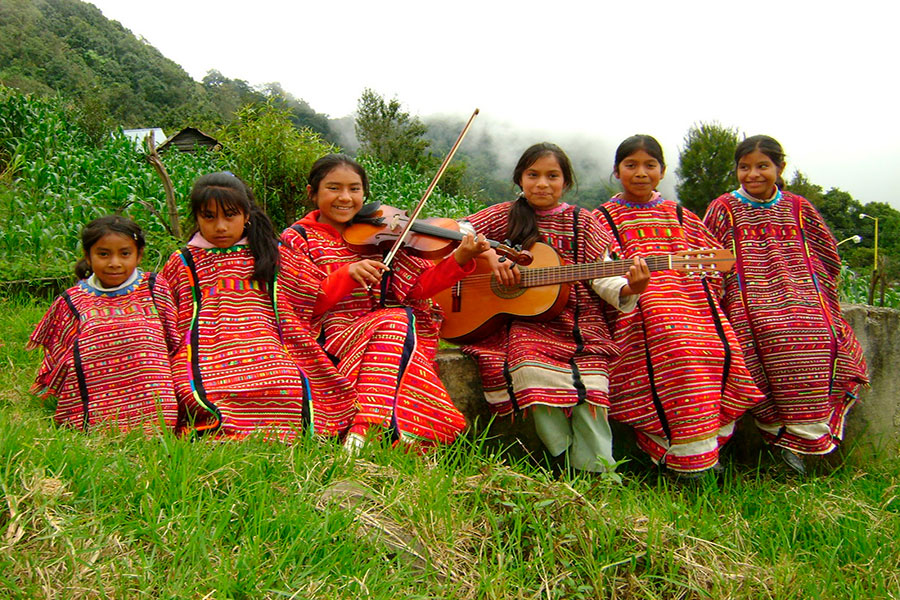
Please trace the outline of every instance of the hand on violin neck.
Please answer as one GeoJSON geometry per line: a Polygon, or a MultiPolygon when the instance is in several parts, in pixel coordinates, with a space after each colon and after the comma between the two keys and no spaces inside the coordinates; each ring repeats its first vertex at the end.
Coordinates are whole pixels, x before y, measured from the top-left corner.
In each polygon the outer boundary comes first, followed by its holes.
{"type": "Polygon", "coordinates": [[[491,249],[490,244],[483,235],[479,234],[473,236],[471,233],[466,233],[459,245],[454,252],[454,258],[460,266],[464,266],[471,260],[477,256],[491,249]]]}
{"type": "Polygon", "coordinates": [[[383,273],[390,269],[385,265],[379,261],[368,259],[364,259],[357,262],[350,264],[348,268],[348,273],[352,279],[361,285],[368,288],[373,285],[380,283],[383,273]]]}

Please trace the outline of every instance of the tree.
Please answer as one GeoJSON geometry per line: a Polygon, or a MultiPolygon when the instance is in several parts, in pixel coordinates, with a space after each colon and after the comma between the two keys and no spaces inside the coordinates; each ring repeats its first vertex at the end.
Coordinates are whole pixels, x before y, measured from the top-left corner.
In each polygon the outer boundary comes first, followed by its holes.
{"type": "Polygon", "coordinates": [[[796,170],[792,178],[785,187],[789,191],[805,198],[818,208],[821,205],[825,195],[823,187],[813,183],[809,180],[807,176],[798,170],[796,170]]]}
{"type": "MultiPolygon", "coordinates": [[[[359,99],[355,127],[356,135],[360,143],[358,155],[371,157],[387,165],[409,165],[415,172],[433,178],[443,160],[443,156],[437,156],[428,151],[432,144],[426,137],[429,128],[419,119],[402,110],[401,102],[395,98],[388,101],[367,87],[359,99]]],[[[467,165],[458,156],[448,165],[437,187],[450,196],[472,195],[476,192],[466,181],[467,165]]],[[[458,129],[447,146],[448,152],[458,134],[458,129]]]]}
{"type": "Polygon", "coordinates": [[[679,155],[679,165],[676,171],[679,182],[676,186],[676,193],[680,202],[687,208],[702,217],[711,201],[722,194],[736,188],[737,182],[734,172],[734,153],[738,143],[738,130],[726,127],[715,122],[709,123],[702,122],[691,127],[684,139],[684,145],[679,155]]]}
{"type": "Polygon", "coordinates": [[[388,164],[408,164],[419,170],[428,160],[430,142],[423,137],[427,130],[425,125],[417,118],[402,110],[401,102],[395,97],[388,102],[381,96],[371,89],[366,88],[359,99],[355,124],[355,131],[360,144],[359,154],[370,156],[388,164]]]}
{"type": "Polygon", "coordinates": [[[825,193],[822,187],[813,183],[798,170],[787,185],[786,189],[807,199],[814,205],[838,242],[861,234],[862,240],[859,244],[846,243],[840,247],[840,253],[845,262],[852,268],[865,270],[874,268],[874,222],[869,219],[860,220],[859,215],[863,213],[879,219],[879,268],[881,275],[889,281],[894,281],[900,273],[894,257],[900,255],[900,212],[885,203],[877,202],[868,203],[864,206],[849,193],[838,188],[831,188],[825,193]]]}
{"type": "Polygon", "coordinates": [[[245,105],[236,113],[235,118],[219,135],[231,170],[247,182],[279,230],[293,222],[301,211],[307,208],[306,192],[307,176],[314,161],[326,154],[337,151],[335,147],[327,143],[316,133],[308,129],[297,130],[291,121],[291,112],[286,108],[278,106],[276,101],[271,100],[263,105],[245,105]]]}
{"type": "Polygon", "coordinates": [[[316,112],[305,100],[297,98],[283,89],[280,83],[273,82],[262,86],[261,90],[264,95],[289,110],[291,114],[291,120],[298,129],[308,128],[318,133],[328,141],[335,141],[330,138],[330,129],[327,115],[316,112]]]}

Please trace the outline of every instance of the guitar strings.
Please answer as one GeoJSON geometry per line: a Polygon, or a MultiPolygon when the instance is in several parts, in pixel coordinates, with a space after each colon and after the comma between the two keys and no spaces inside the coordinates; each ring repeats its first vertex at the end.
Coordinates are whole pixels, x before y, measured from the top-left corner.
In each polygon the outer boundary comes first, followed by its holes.
{"type": "MultiPolygon", "coordinates": [[[[513,289],[553,285],[626,274],[632,263],[628,261],[614,261],[607,263],[580,263],[533,268],[522,268],[523,281],[519,284],[508,287],[513,289]]],[[[669,266],[669,255],[644,257],[652,271],[675,270],[683,270],[689,272],[701,272],[718,271],[720,266],[715,260],[704,260],[704,258],[689,259],[672,257],[672,269],[664,268],[669,266]]],[[[492,273],[484,273],[467,276],[456,285],[462,285],[471,290],[492,289],[495,285],[492,273]]],[[[696,251],[705,253],[710,251],[696,251]]]]}

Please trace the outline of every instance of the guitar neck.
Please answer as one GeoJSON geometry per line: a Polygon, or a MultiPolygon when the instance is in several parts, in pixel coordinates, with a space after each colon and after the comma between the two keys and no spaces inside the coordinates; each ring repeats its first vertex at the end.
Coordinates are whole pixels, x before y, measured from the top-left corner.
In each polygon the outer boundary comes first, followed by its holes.
{"type": "MultiPolygon", "coordinates": [[[[532,268],[522,268],[521,272],[522,276],[520,287],[533,287],[557,284],[623,275],[628,273],[634,261],[630,260],[618,260],[593,263],[583,263],[549,267],[532,268]]],[[[649,256],[644,258],[651,272],[672,269],[671,257],[667,255],[660,256],[649,256]]]]}

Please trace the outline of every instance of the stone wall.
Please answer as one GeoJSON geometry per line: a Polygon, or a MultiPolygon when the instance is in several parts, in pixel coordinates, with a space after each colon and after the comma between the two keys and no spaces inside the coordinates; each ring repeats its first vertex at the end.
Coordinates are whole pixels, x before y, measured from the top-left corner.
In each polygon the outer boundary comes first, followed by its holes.
{"type": "MultiPolygon", "coordinates": [[[[843,305],[844,315],[858,337],[864,351],[868,365],[871,385],[862,391],[859,402],[851,411],[846,425],[844,449],[853,448],[864,450],[863,455],[896,455],[900,446],[900,311],[860,305],[843,305]]],[[[455,349],[442,351],[438,357],[441,378],[447,387],[453,401],[466,417],[472,429],[478,433],[489,427],[491,437],[495,436],[501,443],[514,445],[527,452],[539,452],[541,445],[534,432],[533,424],[527,416],[513,420],[508,418],[491,421],[491,416],[483,397],[481,385],[474,362],[455,349]]],[[[745,417],[739,425],[733,445],[739,447],[738,456],[748,458],[761,447],[762,442],[750,419],[745,417]]],[[[635,454],[634,436],[628,427],[613,423],[617,458],[635,454]]]]}

